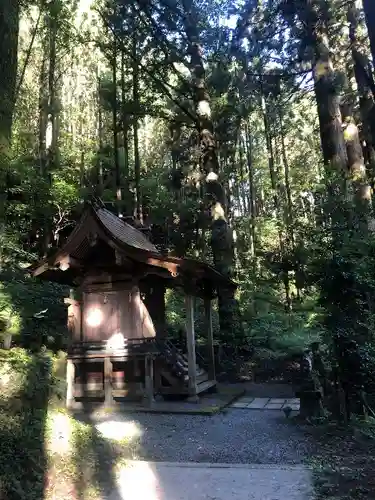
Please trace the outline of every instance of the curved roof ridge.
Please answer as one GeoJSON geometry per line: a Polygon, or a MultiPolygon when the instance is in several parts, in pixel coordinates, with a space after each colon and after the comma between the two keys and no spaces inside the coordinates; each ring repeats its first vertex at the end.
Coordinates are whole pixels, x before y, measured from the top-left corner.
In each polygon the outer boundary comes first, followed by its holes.
{"type": "Polygon", "coordinates": [[[158,254],[161,254],[153,243],[139,230],[126,222],[105,208],[94,209],[100,222],[108,232],[109,232],[120,242],[132,247],[158,254]]]}

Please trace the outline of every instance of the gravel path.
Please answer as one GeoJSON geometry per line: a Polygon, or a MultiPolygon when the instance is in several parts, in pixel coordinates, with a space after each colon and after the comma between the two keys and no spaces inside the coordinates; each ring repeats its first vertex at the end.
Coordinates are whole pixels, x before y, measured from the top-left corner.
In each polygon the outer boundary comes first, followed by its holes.
{"type": "Polygon", "coordinates": [[[302,463],[312,450],[313,446],[311,442],[296,425],[287,420],[282,412],[261,410],[243,410],[231,409],[226,412],[213,416],[146,414],[147,413],[117,415],[113,420],[118,421],[134,422],[141,430],[140,445],[138,453],[140,459],[145,460],[176,462],[246,463],[259,464],[297,464],[302,463]]]}

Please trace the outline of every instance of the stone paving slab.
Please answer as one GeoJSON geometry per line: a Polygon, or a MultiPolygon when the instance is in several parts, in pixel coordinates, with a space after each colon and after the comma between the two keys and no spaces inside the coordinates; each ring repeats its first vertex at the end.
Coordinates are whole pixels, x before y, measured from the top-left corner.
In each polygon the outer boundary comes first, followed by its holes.
{"type": "Polygon", "coordinates": [[[281,410],[283,405],[283,403],[274,403],[270,402],[263,408],[268,409],[272,409],[277,410],[275,409],[281,410]]]}
{"type": "Polygon", "coordinates": [[[287,404],[298,404],[299,406],[300,402],[299,398],[291,398],[293,399],[288,399],[284,402],[287,404]]]}
{"type": "Polygon", "coordinates": [[[290,407],[294,411],[299,411],[300,407],[300,402],[298,398],[285,399],[281,398],[249,398],[245,396],[238,399],[230,405],[230,407],[240,409],[257,409],[276,410],[280,410],[286,407],[290,407]]]}
{"type": "Polygon", "coordinates": [[[313,500],[311,472],[308,468],[301,466],[281,466],[227,464],[132,462],[120,468],[117,480],[117,488],[107,500],[137,500],[141,499],[154,500],[290,500],[313,500]]]}
{"type": "Polygon", "coordinates": [[[247,407],[247,408],[256,409],[263,409],[269,401],[269,398],[255,398],[252,403],[248,404],[247,407]]]}

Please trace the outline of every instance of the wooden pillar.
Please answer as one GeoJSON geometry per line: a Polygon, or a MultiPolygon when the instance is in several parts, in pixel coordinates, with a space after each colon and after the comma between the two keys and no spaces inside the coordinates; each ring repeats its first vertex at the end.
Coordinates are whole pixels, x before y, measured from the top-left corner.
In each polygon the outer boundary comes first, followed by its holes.
{"type": "Polygon", "coordinates": [[[105,406],[111,406],[113,402],[112,395],[112,364],[111,360],[109,356],[104,357],[104,382],[105,402],[105,406]]]}
{"type": "Polygon", "coordinates": [[[189,400],[193,402],[198,402],[199,400],[197,394],[196,356],[195,345],[194,315],[194,298],[190,295],[185,295],[186,319],[187,346],[188,360],[188,386],[189,400]]]}
{"type": "Polygon", "coordinates": [[[209,365],[208,372],[210,380],[215,380],[216,378],[215,361],[215,357],[213,337],[212,312],[212,303],[210,299],[205,299],[204,306],[205,304],[205,319],[207,334],[207,352],[209,360],[209,365]]]}
{"type": "Polygon", "coordinates": [[[66,407],[70,409],[73,405],[74,399],[74,392],[75,370],[75,366],[73,360],[68,358],[67,360],[66,373],[67,390],[66,397],[66,407]]]}
{"type": "Polygon", "coordinates": [[[147,401],[147,402],[150,406],[154,401],[154,373],[153,360],[151,356],[147,355],[145,357],[145,397],[147,401]]]}

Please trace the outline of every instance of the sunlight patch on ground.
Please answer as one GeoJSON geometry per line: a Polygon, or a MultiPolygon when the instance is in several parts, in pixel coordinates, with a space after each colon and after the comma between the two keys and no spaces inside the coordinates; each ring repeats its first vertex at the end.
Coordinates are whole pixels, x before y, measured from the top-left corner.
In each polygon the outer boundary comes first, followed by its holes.
{"type": "Polygon", "coordinates": [[[120,498],[131,500],[161,500],[164,498],[162,488],[157,476],[151,465],[146,462],[132,462],[119,468],[117,476],[118,480],[118,493],[120,494],[120,498]]]}
{"type": "Polygon", "coordinates": [[[49,415],[47,422],[47,428],[48,438],[47,442],[48,450],[53,454],[65,455],[70,453],[71,449],[73,429],[71,419],[67,414],[57,412],[49,415]]]}
{"type": "Polygon", "coordinates": [[[106,439],[121,442],[125,440],[129,441],[139,437],[142,435],[142,430],[140,426],[134,422],[130,421],[128,422],[122,421],[108,420],[100,423],[95,426],[99,433],[106,439]]]}

